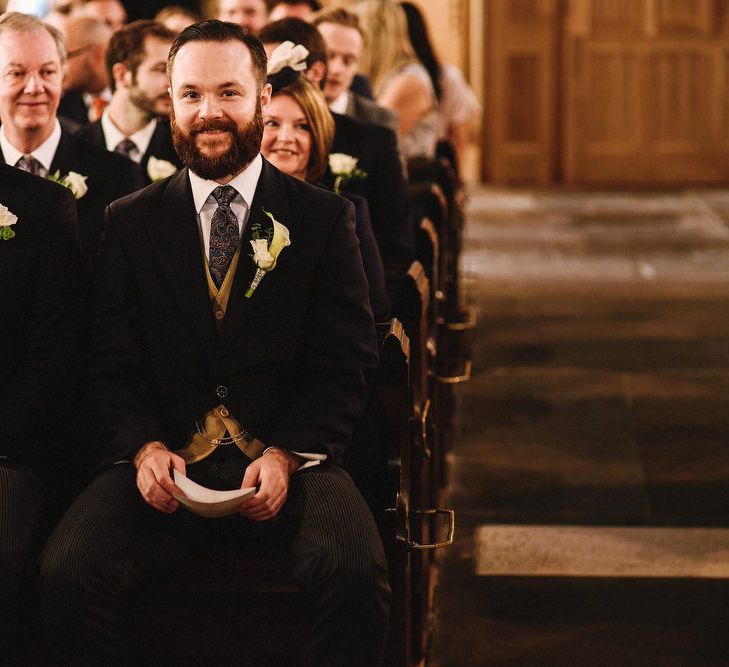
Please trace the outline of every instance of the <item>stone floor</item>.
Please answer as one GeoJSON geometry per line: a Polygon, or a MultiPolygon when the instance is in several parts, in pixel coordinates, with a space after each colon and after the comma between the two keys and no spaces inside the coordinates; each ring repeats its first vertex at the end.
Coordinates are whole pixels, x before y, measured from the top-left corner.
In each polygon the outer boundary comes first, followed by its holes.
{"type": "Polygon", "coordinates": [[[672,528],[669,555],[700,564],[703,528],[712,529],[724,540],[729,534],[729,191],[588,192],[478,189],[471,192],[463,263],[468,292],[479,313],[472,382],[460,386],[450,502],[457,512],[457,542],[443,554],[437,623],[430,664],[436,667],[729,666],[729,579],[690,576],[694,569],[661,570],[662,576],[638,576],[627,566],[607,577],[581,562],[552,575],[530,565],[517,541],[505,547],[514,567],[496,575],[489,567],[489,539],[496,559],[497,535],[523,533],[528,525],[552,530],[530,530],[530,540],[553,540],[549,547],[557,552],[568,527],[672,528]]]}

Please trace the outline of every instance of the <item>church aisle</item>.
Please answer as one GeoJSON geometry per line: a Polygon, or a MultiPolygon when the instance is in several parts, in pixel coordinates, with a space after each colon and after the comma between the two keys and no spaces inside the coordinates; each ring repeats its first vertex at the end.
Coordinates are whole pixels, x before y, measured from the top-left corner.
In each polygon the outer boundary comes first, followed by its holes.
{"type": "Polygon", "coordinates": [[[457,512],[457,542],[444,554],[431,665],[439,667],[500,666],[716,666],[729,664],[729,284],[729,191],[577,193],[479,189],[471,191],[463,266],[472,277],[471,294],[479,314],[472,381],[460,386],[450,504],[457,512]]]}

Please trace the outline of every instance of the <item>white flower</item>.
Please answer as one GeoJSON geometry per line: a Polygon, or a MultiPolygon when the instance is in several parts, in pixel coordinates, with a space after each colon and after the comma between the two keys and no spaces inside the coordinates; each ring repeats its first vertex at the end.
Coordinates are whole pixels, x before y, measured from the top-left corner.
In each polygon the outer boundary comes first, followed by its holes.
{"type": "Polygon", "coordinates": [[[152,181],[158,181],[168,177],[177,172],[177,167],[172,163],[166,160],[158,159],[153,156],[151,156],[148,161],[147,170],[149,177],[152,181]]]}
{"type": "Polygon", "coordinates": [[[88,187],[86,184],[87,177],[71,170],[64,178],[65,182],[64,185],[70,189],[76,199],[82,198],[88,191],[88,187]]]}
{"type": "Polygon", "coordinates": [[[338,176],[343,176],[350,175],[356,168],[359,159],[344,153],[333,153],[329,155],[329,166],[333,175],[338,176]]]}
{"type": "Polygon", "coordinates": [[[273,266],[274,258],[269,252],[268,247],[268,243],[266,239],[254,239],[250,241],[253,249],[253,260],[258,268],[265,271],[273,266]]]}
{"type": "Polygon", "coordinates": [[[8,208],[0,204],[0,240],[7,240],[11,239],[15,236],[15,232],[11,228],[17,221],[17,216],[10,212],[8,208]]]}
{"type": "Polygon", "coordinates": [[[10,212],[8,208],[1,204],[0,205],[0,227],[8,227],[15,224],[18,220],[17,216],[10,212]]]}
{"type": "Polygon", "coordinates": [[[310,52],[304,46],[299,44],[295,45],[292,41],[284,41],[274,49],[268,61],[267,74],[276,74],[286,67],[289,67],[297,71],[302,71],[306,69],[306,59],[310,52]]]}

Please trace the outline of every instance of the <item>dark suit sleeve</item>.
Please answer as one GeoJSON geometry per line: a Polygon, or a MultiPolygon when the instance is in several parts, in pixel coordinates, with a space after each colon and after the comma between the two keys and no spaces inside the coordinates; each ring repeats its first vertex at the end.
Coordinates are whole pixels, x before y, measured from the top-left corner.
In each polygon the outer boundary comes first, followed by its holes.
{"type": "Polygon", "coordinates": [[[342,201],[319,262],[305,329],[300,343],[297,391],[293,402],[271,434],[270,443],[292,451],[313,452],[325,450],[336,459],[341,454],[364,407],[366,398],[366,381],[377,362],[377,349],[373,318],[368,301],[368,290],[354,225],[354,208],[350,202],[342,201]]]}
{"type": "Polygon", "coordinates": [[[154,416],[141,367],[142,363],[135,332],[139,317],[139,305],[138,288],[126,254],[120,242],[115,228],[111,208],[106,208],[105,227],[93,289],[91,384],[94,406],[100,430],[98,442],[102,450],[94,453],[95,460],[110,462],[126,457],[147,442],[162,439],[162,430],[154,416]]]}
{"type": "Polygon", "coordinates": [[[375,322],[384,322],[390,315],[390,306],[385,281],[383,262],[372,228],[367,201],[363,198],[358,197],[352,201],[356,208],[356,233],[359,241],[362,260],[369,287],[370,302],[375,322]]]}
{"type": "MultiPolygon", "coordinates": [[[[46,431],[49,419],[66,418],[65,410],[72,408],[81,369],[81,340],[83,324],[84,290],[80,252],[74,234],[76,219],[76,204],[70,192],[61,188],[54,188],[55,196],[47,205],[46,220],[39,221],[39,241],[33,261],[34,284],[29,286],[25,301],[27,325],[22,347],[24,358],[19,366],[20,372],[3,377],[0,387],[0,454],[27,460],[35,459],[37,453],[25,451],[28,444],[42,442],[41,432],[52,438],[51,431],[46,431]]],[[[52,451],[54,442],[47,442],[48,450],[52,451]]],[[[50,424],[58,429],[58,424],[50,424]]]]}
{"type": "Polygon", "coordinates": [[[379,126],[371,125],[372,136],[377,138],[375,153],[372,162],[376,167],[371,175],[369,203],[373,229],[379,245],[385,267],[400,267],[409,265],[415,256],[413,231],[410,217],[408,185],[404,177],[398,152],[396,135],[392,130],[379,126]]]}

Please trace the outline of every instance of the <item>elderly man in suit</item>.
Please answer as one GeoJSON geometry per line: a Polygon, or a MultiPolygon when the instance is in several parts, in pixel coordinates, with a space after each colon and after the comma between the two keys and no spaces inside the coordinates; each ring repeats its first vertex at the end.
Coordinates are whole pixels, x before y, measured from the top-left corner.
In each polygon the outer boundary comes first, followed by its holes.
{"type": "Polygon", "coordinates": [[[0,652],[4,664],[20,664],[20,639],[27,628],[23,603],[33,598],[30,583],[35,557],[48,527],[48,514],[42,511],[52,489],[53,500],[48,504],[57,506],[63,497],[64,470],[71,454],[65,442],[79,379],[83,317],[83,285],[80,253],[75,236],[76,211],[72,195],[66,188],[0,163],[0,337],[3,357],[0,363],[0,652]]]}
{"type": "Polygon", "coordinates": [[[58,30],[31,16],[10,11],[0,17],[0,114],[3,123],[0,129],[0,161],[13,165],[40,176],[55,178],[71,188],[76,198],[78,217],[77,232],[86,261],[90,266],[94,263],[103,226],[103,211],[110,202],[143,186],[140,168],[122,155],[115,155],[78,139],[59,123],[56,114],[61,94],[62,68],[66,53],[63,38],[58,30]]]}
{"type": "MultiPolygon", "coordinates": [[[[395,132],[387,127],[364,122],[339,113],[332,113],[336,126],[331,154],[341,153],[358,159],[357,168],[366,174],[364,178],[350,179],[333,171],[330,164],[321,181],[332,188],[338,176],[343,176],[344,185],[342,189],[365,198],[369,205],[372,224],[386,271],[393,273],[403,272],[414,258],[414,238],[409,208],[408,189],[397,148],[397,138],[395,132]]],[[[305,76],[319,87],[324,85],[327,74],[327,59],[325,42],[316,27],[296,18],[286,18],[266,25],[258,34],[269,55],[281,42],[288,41],[304,46],[309,53],[306,62],[305,76]]]]}
{"type": "Polygon", "coordinates": [[[173,472],[182,473],[207,486],[260,489],[231,516],[212,526],[248,550],[251,540],[272,540],[286,552],[295,580],[309,593],[316,612],[311,636],[303,650],[308,665],[379,665],[388,628],[389,590],[383,546],[363,498],[337,463],[365,403],[367,379],[378,359],[367,285],[354,228],[354,210],[348,201],[279,172],[261,157],[262,109],[270,100],[265,54],[259,41],[235,24],[210,21],[188,27],[176,39],[169,56],[175,146],[188,168],[110,206],[95,288],[92,388],[98,404],[100,449],[107,462],[126,461],[106,468],[74,503],[49,541],[42,558],[44,622],[55,656],[84,656],[90,663],[134,664],[133,648],[122,611],[125,593],[191,555],[193,547],[211,533],[209,521],[180,508],[173,472]]]}
{"type": "Polygon", "coordinates": [[[100,120],[83,128],[77,133],[78,137],[112,151],[120,152],[141,165],[146,185],[165,178],[182,166],[174,149],[168,120],[171,104],[168,90],[169,82],[166,70],[167,55],[176,34],[153,20],[138,20],[124,26],[112,36],[107,53],[107,64],[113,92],[111,101],[100,120]]]}

